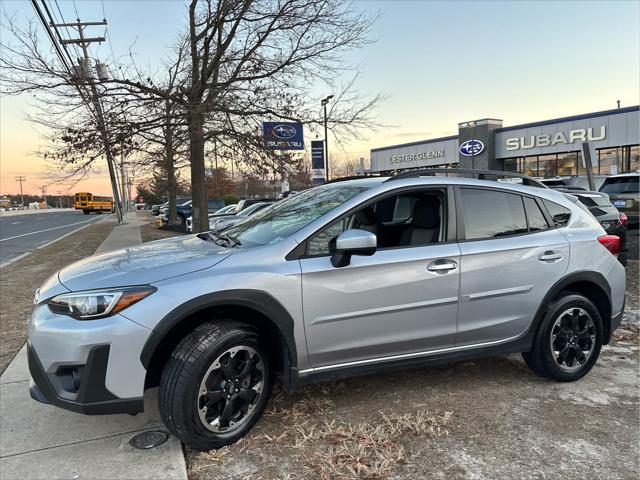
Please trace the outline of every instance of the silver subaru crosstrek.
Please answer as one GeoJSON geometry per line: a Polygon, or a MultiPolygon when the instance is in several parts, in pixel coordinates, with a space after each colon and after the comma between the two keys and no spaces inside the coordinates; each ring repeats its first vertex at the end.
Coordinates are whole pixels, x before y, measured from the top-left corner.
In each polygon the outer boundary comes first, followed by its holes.
{"type": "Polygon", "coordinates": [[[235,442],[254,425],[266,405],[278,370],[288,391],[300,383],[380,371],[386,369],[522,351],[527,364],[542,377],[571,382],[587,374],[620,321],[624,307],[625,271],[614,256],[618,244],[578,201],[522,176],[519,183],[460,176],[434,176],[419,170],[385,178],[367,178],[325,184],[294,195],[221,232],[185,236],[143,244],[90,257],[60,270],[39,288],[29,326],[28,357],[33,382],[29,388],[34,399],[85,414],[142,412],[144,389],[159,385],[159,407],[166,426],[183,442],[196,449],[208,450],[235,442]]]}

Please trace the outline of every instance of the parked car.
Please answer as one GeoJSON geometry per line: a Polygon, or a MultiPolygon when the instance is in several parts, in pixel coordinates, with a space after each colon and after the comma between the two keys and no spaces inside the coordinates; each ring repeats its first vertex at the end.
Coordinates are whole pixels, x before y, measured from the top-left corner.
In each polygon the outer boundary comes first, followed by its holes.
{"type": "Polygon", "coordinates": [[[262,198],[260,199],[243,199],[238,202],[235,212],[236,214],[239,213],[250,206],[257,203],[271,203],[279,199],[273,198],[262,198]]]}
{"type": "Polygon", "coordinates": [[[614,206],[620,211],[625,213],[628,218],[629,223],[637,224],[639,220],[640,200],[640,185],[639,183],[640,173],[636,172],[611,176],[607,178],[598,191],[608,194],[614,206]]]}
{"type": "MultiPolygon", "coordinates": [[[[541,182],[551,188],[562,188],[571,187],[584,190],[590,190],[587,175],[582,175],[580,176],[561,176],[541,179],[541,182]]],[[[608,176],[605,175],[597,174],[593,175],[594,179],[595,189],[598,190],[608,176]]]]}
{"type": "MultiPolygon", "coordinates": [[[[220,209],[215,212],[208,215],[209,219],[225,216],[233,215],[237,204],[232,204],[224,207],[220,209]]],[[[186,228],[187,232],[192,233],[193,228],[192,227],[192,222],[193,220],[191,215],[186,220],[186,228]]]]}
{"type": "MultiPolygon", "coordinates": [[[[182,226],[186,228],[186,219],[192,215],[192,202],[193,201],[189,200],[182,204],[177,205],[177,225],[182,226]]],[[[221,206],[224,206],[224,201],[220,200],[208,200],[208,209],[209,213],[215,212],[221,208],[221,206]]],[[[161,209],[161,214],[163,222],[164,223],[168,222],[168,206],[161,209]]]]}
{"type": "MultiPolygon", "coordinates": [[[[167,201],[162,204],[158,205],[152,205],[151,209],[152,215],[157,216],[160,214],[162,209],[164,208],[168,208],[169,202],[167,201]]],[[[176,200],[176,204],[179,205],[184,203],[190,201],[190,198],[186,197],[178,197],[176,200]]]]}
{"type": "Polygon", "coordinates": [[[578,191],[570,189],[560,189],[558,190],[573,196],[581,202],[598,221],[603,228],[608,234],[620,237],[620,249],[618,255],[618,259],[622,265],[626,265],[628,257],[627,238],[627,224],[628,220],[626,214],[619,211],[612,203],[606,193],[589,191],[578,191]]]}
{"type": "Polygon", "coordinates": [[[92,414],[141,412],[145,388],[159,385],[159,411],[168,429],[188,446],[202,451],[236,442],[254,426],[269,399],[277,370],[281,372],[285,392],[302,383],[432,363],[522,351],[526,363],[541,376],[559,381],[576,381],[588,373],[622,319],[625,294],[625,271],[613,254],[619,251],[619,237],[608,235],[584,206],[524,176],[523,185],[459,177],[430,176],[439,169],[410,171],[391,177],[372,177],[317,186],[284,200],[222,232],[176,237],[100,254],[67,266],[47,280],[36,292],[27,345],[33,399],[78,412],[92,414]]]}
{"type": "Polygon", "coordinates": [[[255,213],[271,205],[274,202],[260,202],[252,204],[240,212],[234,215],[223,216],[223,217],[210,218],[209,227],[214,230],[222,230],[238,223],[244,220],[255,213]]]}

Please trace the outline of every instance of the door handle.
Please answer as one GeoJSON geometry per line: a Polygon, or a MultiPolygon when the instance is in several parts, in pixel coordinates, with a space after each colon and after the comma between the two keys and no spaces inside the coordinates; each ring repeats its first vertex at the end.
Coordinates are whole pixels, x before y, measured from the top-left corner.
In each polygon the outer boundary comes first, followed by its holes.
{"type": "Polygon", "coordinates": [[[459,266],[455,261],[449,260],[437,260],[428,265],[427,270],[435,272],[444,272],[455,269],[459,266]]]}
{"type": "Polygon", "coordinates": [[[541,261],[548,262],[562,259],[563,255],[559,252],[553,251],[545,251],[545,252],[537,257],[541,261]]]}

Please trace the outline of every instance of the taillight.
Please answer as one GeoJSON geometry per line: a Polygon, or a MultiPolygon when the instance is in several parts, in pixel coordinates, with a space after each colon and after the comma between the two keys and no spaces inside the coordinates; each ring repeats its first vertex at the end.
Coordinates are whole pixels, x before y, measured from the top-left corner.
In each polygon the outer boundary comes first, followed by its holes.
{"type": "Polygon", "coordinates": [[[620,248],[620,238],[615,235],[606,235],[598,237],[598,241],[608,250],[614,255],[618,255],[620,248]]]}
{"type": "Polygon", "coordinates": [[[619,214],[619,218],[620,222],[622,225],[626,225],[628,221],[628,217],[627,216],[624,212],[620,212],[619,214]]]}

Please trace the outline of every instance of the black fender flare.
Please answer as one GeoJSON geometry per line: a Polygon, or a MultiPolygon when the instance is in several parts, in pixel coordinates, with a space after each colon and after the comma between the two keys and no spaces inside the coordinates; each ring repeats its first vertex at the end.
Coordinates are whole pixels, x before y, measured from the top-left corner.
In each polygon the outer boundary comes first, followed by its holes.
{"type": "Polygon", "coordinates": [[[279,330],[282,342],[286,350],[284,357],[286,374],[288,368],[297,368],[297,353],[294,335],[294,321],[289,313],[278,300],[268,293],[262,291],[246,289],[236,289],[206,294],[189,300],[175,308],[163,317],[155,327],[144,345],[140,355],[141,364],[148,370],[155,351],[165,337],[171,329],[190,316],[208,308],[237,306],[250,308],[259,312],[269,319],[279,330]]]}
{"type": "MultiPolygon", "coordinates": [[[[528,330],[529,333],[537,333],[540,324],[543,318],[548,305],[560,292],[572,284],[579,282],[591,283],[602,290],[606,295],[611,309],[611,288],[605,277],[601,273],[592,271],[576,271],[564,277],[555,283],[547,293],[540,304],[533,319],[528,330]]],[[[609,322],[611,318],[602,318],[603,322],[609,322]]]]}

